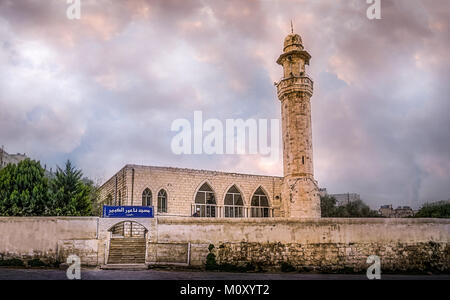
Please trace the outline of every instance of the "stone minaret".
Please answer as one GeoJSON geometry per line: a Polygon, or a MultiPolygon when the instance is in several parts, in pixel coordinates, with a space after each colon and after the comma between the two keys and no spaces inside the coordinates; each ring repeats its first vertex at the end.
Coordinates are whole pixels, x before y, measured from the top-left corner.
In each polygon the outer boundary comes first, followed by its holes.
{"type": "Polygon", "coordinates": [[[320,218],[320,200],[317,183],[314,178],[313,165],[312,136],[310,99],[313,93],[313,81],[307,76],[305,66],[310,64],[311,55],[304,49],[300,35],[292,33],[285,38],[283,52],[276,62],[284,68],[284,77],[276,84],[279,99],[281,103],[283,146],[283,161],[284,177],[282,189],[282,202],[286,217],[301,218],[320,218]]]}

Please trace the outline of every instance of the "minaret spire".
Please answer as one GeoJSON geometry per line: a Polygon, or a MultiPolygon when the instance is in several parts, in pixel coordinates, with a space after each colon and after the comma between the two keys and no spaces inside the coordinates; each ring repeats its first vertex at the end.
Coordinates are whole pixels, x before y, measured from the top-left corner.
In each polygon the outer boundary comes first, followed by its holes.
{"type": "MultiPolygon", "coordinates": [[[[283,46],[283,52],[276,62],[283,67],[283,78],[277,84],[277,92],[281,105],[283,141],[283,181],[281,195],[285,217],[302,218],[320,218],[320,200],[317,183],[314,178],[312,139],[311,108],[311,98],[313,94],[313,81],[307,76],[306,67],[310,63],[311,55],[304,49],[300,35],[292,33],[285,38],[283,46]]],[[[291,19],[291,32],[293,32],[293,23],[291,19]]]]}

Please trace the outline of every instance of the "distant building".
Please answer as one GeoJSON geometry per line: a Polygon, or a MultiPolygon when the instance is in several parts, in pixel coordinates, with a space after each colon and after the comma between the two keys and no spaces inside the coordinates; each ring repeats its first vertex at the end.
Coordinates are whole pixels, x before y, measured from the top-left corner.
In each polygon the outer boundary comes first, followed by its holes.
{"type": "Polygon", "coordinates": [[[379,212],[381,216],[388,218],[390,218],[394,216],[394,210],[392,206],[393,205],[384,205],[380,207],[379,212]]]}
{"type": "Polygon", "coordinates": [[[4,168],[7,165],[11,163],[12,164],[17,164],[21,161],[26,159],[28,157],[24,154],[19,153],[15,154],[9,154],[2,148],[0,148],[0,169],[4,168]]]}
{"type": "Polygon", "coordinates": [[[414,212],[412,208],[408,206],[400,206],[395,209],[394,210],[392,205],[384,205],[380,207],[379,211],[381,215],[382,216],[388,218],[402,218],[414,216],[414,212]]]}
{"type": "Polygon", "coordinates": [[[336,205],[338,206],[342,206],[347,204],[353,202],[361,200],[360,195],[355,193],[345,193],[343,194],[330,194],[330,196],[335,198],[336,200],[336,205]]]}
{"type": "Polygon", "coordinates": [[[399,207],[395,209],[395,217],[398,218],[402,218],[414,216],[414,212],[411,207],[407,206],[402,206],[404,207],[399,207]]]}
{"type": "MultiPolygon", "coordinates": [[[[9,164],[17,164],[22,161],[28,158],[29,158],[25,153],[23,154],[19,153],[15,154],[9,154],[2,148],[0,148],[0,169],[4,168],[5,167],[9,164]]],[[[44,165],[45,175],[46,177],[51,178],[55,177],[55,173],[51,170],[53,169],[51,167],[48,171],[46,165],[44,165]]]]}
{"type": "Polygon", "coordinates": [[[328,195],[327,190],[326,188],[319,188],[319,193],[320,197],[326,197],[324,196],[328,195]]]}
{"type": "Polygon", "coordinates": [[[342,206],[355,201],[361,200],[360,195],[355,193],[351,193],[333,194],[328,194],[327,189],[325,188],[319,188],[319,193],[320,197],[331,196],[329,197],[334,197],[336,200],[336,205],[338,206],[342,206]]]}

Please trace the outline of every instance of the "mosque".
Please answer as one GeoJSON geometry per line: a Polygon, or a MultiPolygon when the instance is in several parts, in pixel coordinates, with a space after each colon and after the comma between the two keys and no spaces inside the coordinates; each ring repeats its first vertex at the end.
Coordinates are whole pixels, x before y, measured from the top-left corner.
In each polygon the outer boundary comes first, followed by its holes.
{"type": "Polygon", "coordinates": [[[168,167],[126,165],[100,187],[100,200],[102,204],[124,206],[153,206],[156,216],[184,216],[211,218],[271,218],[276,217],[299,218],[320,218],[320,201],[318,185],[314,178],[311,117],[311,98],[313,94],[313,82],[306,73],[306,65],[310,64],[311,55],[305,50],[300,35],[292,33],[285,38],[282,53],[276,62],[283,67],[283,78],[276,84],[277,92],[281,107],[283,150],[283,177],[253,175],[168,167]]]}

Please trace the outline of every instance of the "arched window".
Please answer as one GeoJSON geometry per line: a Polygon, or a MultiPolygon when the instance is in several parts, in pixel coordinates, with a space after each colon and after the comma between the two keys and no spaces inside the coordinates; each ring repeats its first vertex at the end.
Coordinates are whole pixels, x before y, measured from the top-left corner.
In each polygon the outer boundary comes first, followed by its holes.
{"type": "Polygon", "coordinates": [[[244,216],[243,211],[244,207],[243,200],[241,194],[235,185],[233,185],[227,192],[225,196],[224,203],[225,213],[225,217],[235,217],[239,218],[244,216]]]}
{"type": "Polygon", "coordinates": [[[111,194],[108,194],[105,201],[106,205],[107,205],[111,206],[113,202],[113,198],[111,194]]]}
{"type": "Polygon", "coordinates": [[[217,208],[216,204],[215,195],[211,187],[205,182],[200,188],[197,193],[195,197],[195,203],[193,206],[194,210],[192,213],[193,216],[200,217],[215,217],[217,208]]]}
{"type": "Polygon", "coordinates": [[[163,189],[161,189],[158,193],[158,212],[165,213],[167,212],[167,194],[165,190],[163,189]]]}
{"type": "Polygon", "coordinates": [[[269,217],[269,207],[268,198],[264,191],[263,191],[261,187],[259,187],[255,192],[253,195],[251,203],[251,217],[269,217]]]}
{"type": "Polygon", "coordinates": [[[150,189],[148,188],[146,188],[142,194],[142,206],[152,206],[152,194],[150,189]]]}

